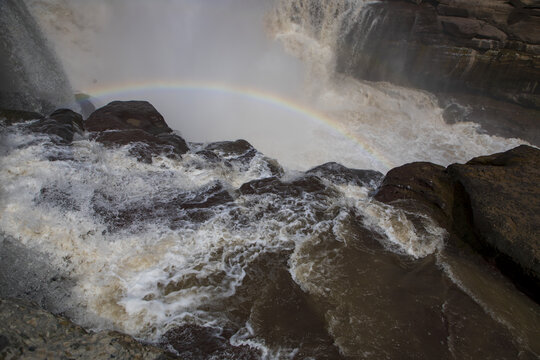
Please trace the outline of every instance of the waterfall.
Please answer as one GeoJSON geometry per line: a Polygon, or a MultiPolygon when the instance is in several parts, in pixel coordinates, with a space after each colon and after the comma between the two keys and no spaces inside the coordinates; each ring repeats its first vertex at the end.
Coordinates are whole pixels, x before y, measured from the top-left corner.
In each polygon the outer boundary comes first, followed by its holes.
{"type": "Polygon", "coordinates": [[[0,61],[0,108],[33,111],[44,113],[48,113],[59,107],[65,107],[73,102],[73,94],[68,80],[58,59],[49,47],[36,22],[29,12],[24,2],[19,0],[1,0],[0,5],[0,61]]]}

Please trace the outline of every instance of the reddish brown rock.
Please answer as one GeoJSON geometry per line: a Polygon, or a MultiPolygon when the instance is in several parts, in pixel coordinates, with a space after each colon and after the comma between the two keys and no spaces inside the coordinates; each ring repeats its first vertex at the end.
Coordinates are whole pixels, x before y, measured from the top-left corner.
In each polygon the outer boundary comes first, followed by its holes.
{"type": "Polygon", "coordinates": [[[426,215],[434,219],[449,232],[451,239],[466,241],[499,267],[501,271],[514,280],[521,289],[537,300],[540,290],[540,201],[540,149],[524,145],[503,153],[475,158],[465,164],[455,164],[445,168],[428,163],[412,163],[390,170],[377,193],[375,199],[420,215],[426,215]]]}
{"type": "Polygon", "coordinates": [[[451,165],[448,169],[449,174],[463,186],[470,202],[474,230],[483,248],[493,253],[499,265],[515,276],[523,275],[530,281],[529,286],[540,290],[540,150],[527,146],[520,146],[507,152],[473,159],[464,165],[458,164],[451,165]]]}

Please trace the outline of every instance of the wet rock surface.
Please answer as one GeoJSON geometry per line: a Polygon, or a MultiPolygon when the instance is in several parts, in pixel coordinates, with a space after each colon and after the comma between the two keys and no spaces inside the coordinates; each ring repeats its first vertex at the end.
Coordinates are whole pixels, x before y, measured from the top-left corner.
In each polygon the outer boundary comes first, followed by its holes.
{"type": "Polygon", "coordinates": [[[313,168],[307,171],[306,173],[316,175],[322,178],[327,179],[333,183],[338,184],[350,184],[360,186],[374,187],[383,179],[384,175],[378,171],[370,170],[351,169],[334,162],[329,162],[313,168]]]}
{"type": "Polygon", "coordinates": [[[473,159],[464,165],[456,164],[448,168],[448,173],[462,185],[469,199],[474,230],[482,246],[492,253],[498,265],[515,277],[525,275],[527,282],[523,285],[528,285],[538,297],[540,286],[540,221],[540,150],[526,146],[521,146],[507,152],[473,159]]]}
{"type": "MultiPolygon", "coordinates": [[[[196,153],[203,156],[208,160],[218,162],[223,162],[227,167],[236,166],[246,169],[253,158],[258,155],[262,155],[250,143],[242,139],[232,141],[227,141],[215,142],[207,144],[204,148],[196,153]]],[[[272,175],[279,177],[283,175],[284,171],[281,165],[276,160],[264,157],[265,162],[272,175]]]]}
{"type": "Polygon", "coordinates": [[[135,129],[139,129],[154,135],[173,132],[166,123],[163,117],[149,102],[143,101],[113,101],[107,105],[98,109],[91,114],[85,122],[86,130],[91,131],[122,130],[135,129]]]}
{"type": "Polygon", "coordinates": [[[170,228],[175,228],[187,222],[198,223],[204,222],[213,216],[217,207],[224,206],[233,202],[233,198],[220,182],[213,182],[195,190],[172,194],[168,198],[148,196],[144,201],[135,201],[131,203],[118,203],[117,199],[107,194],[96,193],[91,201],[94,212],[108,225],[109,232],[135,226],[140,222],[147,221],[153,221],[167,224],[170,228]]]}
{"type": "Polygon", "coordinates": [[[91,135],[95,140],[109,147],[116,147],[132,145],[129,152],[139,160],[146,163],[152,163],[152,156],[164,155],[168,157],[177,158],[182,154],[186,153],[189,149],[187,144],[180,136],[173,134],[165,134],[153,135],[142,130],[132,129],[133,130],[113,131],[105,131],[91,135]]]}
{"type": "Polygon", "coordinates": [[[338,70],[366,80],[388,81],[407,86],[418,87],[433,91],[451,91],[481,93],[530,107],[540,108],[540,96],[536,85],[540,78],[540,18],[537,7],[521,6],[522,2],[490,1],[471,2],[465,1],[394,1],[381,2],[368,5],[363,11],[365,15],[345,34],[344,39],[338,50],[338,70]]]}
{"type": "MultiPolygon", "coordinates": [[[[217,238],[204,251],[204,260],[182,273],[182,260],[198,256],[188,252],[178,261],[157,270],[169,273],[139,301],[159,305],[180,294],[215,289],[209,297],[204,294],[186,312],[215,315],[213,322],[189,318],[158,324],[159,346],[184,359],[258,359],[271,352],[268,357],[334,359],[367,357],[424,359],[441,358],[532,359],[540,351],[535,341],[539,332],[532,326],[521,332],[492,317],[492,309],[473,295],[455,278],[447,259],[473,258],[466,266],[479,266],[491,275],[479,279],[503,278],[492,263],[522,283],[524,289],[531,292],[537,290],[538,216],[539,150],[526,146],[446,168],[429,163],[412,163],[389,171],[374,196],[367,192],[382,182],[382,174],[374,171],[350,169],[336,163],[327,163],[303,173],[283,175],[283,170],[243,140],[194,145],[184,158],[153,167],[131,161],[132,169],[109,176],[109,168],[90,178],[101,185],[74,191],[77,180],[43,182],[30,199],[31,206],[73,216],[78,212],[99,224],[99,235],[117,242],[105,243],[105,255],[111,246],[121,246],[122,235],[158,231],[172,234],[170,240],[181,239],[184,232],[193,234],[192,243],[204,242],[207,231],[217,238]],[[384,230],[403,231],[407,242],[414,234],[396,209],[402,209],[417,230],[432,218],[451,235],[442,251],[411,256],[394,243],[384,230]],[[363,187],[359,196],[342,193],[342,185],[363,187]],[[486,262],[461,241],[468,242],[491,262],[486,262]],[[135,177],[137,192],[124,186],[135,177]],[[233,284],[227,274],[233,270],[240,274],[233,284]],[[206,174],[200,169],[228,175],[216,179],[213,172],[206,174]]],[[[80,304],[73,296],[78,279],[50,265],[46,254],[30,251],[16,238],[0,241],[0,298],[13,295],[21,300],[0,300],[0,358],[119,358],[162,359],[172,355],[115,332],[90,333],[63,318],[44,311],[26,302],[31,299],[51,311],[72,317],[80,304]],[[18,278],[31,279],[20,285],[18,278]]],[[[71,148],[72,138],[50,126],[69,126],[77,133],[112,147],[157,148],[153,154],[174,154],[174,133],[152,133],[140,128],[106,130],[80,134],[80,117],[64,110],[45,118],[36,131],[60,140],[54,147],[71,148]]],[[[93,165],[74,157],[65,161],[79,171],[93,165]]],[[[93,229],[71,240],[85,244],[94,240],[93,229]]],[[[82,141],[77,146],[103,150],[92,141],[82,141]]],[[[536,324],[535,308],[522,312],[536,324]]],[[[473,279],[478,273],[465,271],[465,280],[473,279]]],[[[167,257],[177,250],[166,243],[167,257]]],[[[112,163],[98,163],[99,170],[112,163]]],[[[86,177],[77,186],[86,185],[86,177]]]]}
{"type": "Polygon", "coordinates": [[[3,119],[7,125],[11,125],[15,123],[23,122],[29,120],[41,119],[45,116],[36,112],[18,110],[4,109],[0,109],[0,119],[3,119]]]}
{"type": "Polygon", "coordinates": [[[74,324],[64,317],[54,315],[40,308],[34,304],[20,300],[0,299],[0,357],[4,359],[94,359],[148,359],[163,360],[172,358],[162,350],[152,346],[142,344],[127,335],[112,331],[92,333],[74,324]]]}
{"type": "Polygon", "coordinates": [[[83,120],[81,115],[69,109],[59,109],[50,114],[47,118],[40,119],[29,126],[30,131],[51,135],[57,139],[60,143],[67,144],[71,143],[76,133],[81,134],[84,130],[83,120]]]}
{"type": "Polygon", "coordinates": [[[539,109],[529,108],[503,101],[480,95],[452,93],[437,93],[439,105],[443,110],[443,118],[447,123],[452,124],[469,121],[479,124],[481,127],[480,131],[499,136],[508,138],[513,137],[523,139],[536,146],[540,146],[540,111],[539,109]]]}
{"type": "Polygon", "coordinates": [[[189,150],[187,143],[180,136],[173,134],[160,113],[149,103],[145,101],[114,101],[92,113],[84,123],[87,130],[92,132],[91,137],[107,146],[114,147],[132,145],[129,152],[139,160],[151,164],[153,156],[162,155],[169,157],[178,157],[189,150]]]}
{"type": "Polygon", "coordinates": [[[0,4],[0,51],[2,55],[0,59],[0,108],[31,111],[47,113],[58,107],[70,104],[74,99],[71,87],[62,67],[61,62],[50,48],[35,19],[31,16],[26,3],[15,0],[3,0],[0,4]]]}
{"type": "Polygon", "coordinates": [[[267,193],[270,193],[286,197],[300,197],[306,194],[314,194],[314,195],[322,193],[329,189],[327,187],[318,177],[312,175],[308,175],[292,181],[290,182],[284,182],[275,177],[255,180],[242,185],[239,190],[243,194],[255,194],[259,195],[267,193]]]}
{"type": "Polygon", "coordinates": [[[259,359],[261,355],[258,351],[247,346],[233,346],[229,343],[229,339],[232,334],[225,334],[221,333],[216,329],[194,325],[186,325],[170,330],[163,337],[163,345],[172,346],[177,352],[179,357],[183,359],[223,359],[254,360],[259,359]]]}
{"type": "Polygon", "coordinates": [[[411,163],[389,171],[374,199],[409,210],[414,209],[433,218],[453,236],[466,241],[498,265],[503,272],[515,280],[522,289],[538,301],[540,270],[540,245],[538,237],[540,220],[540,196],[538,184],[540,183],[540,150],[524,145],[503,153],[473,159],[465,164],[455,164],[445,168],[427,163],[411,163]]]}

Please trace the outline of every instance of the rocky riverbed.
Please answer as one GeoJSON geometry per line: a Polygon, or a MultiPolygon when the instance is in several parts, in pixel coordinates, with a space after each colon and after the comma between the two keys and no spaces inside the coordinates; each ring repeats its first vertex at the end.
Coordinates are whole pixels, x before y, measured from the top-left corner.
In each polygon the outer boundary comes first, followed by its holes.
{"type": "MultiPolygon", "coordinates": [[[[165,222],[171,228],[203,224],[213,217],[218,209],[234,209],[240,198],[276,196],[275,203],[255,217],[267,217],[278,204],[329,199],[338,195],[336,186],[371,187],[370,201],[385,203],[402,210],[419,235],[431,233],[425,217],[432,219],[447,232],[446,251],[467,258],[464,247],[473,249],[483,256],[485,264],[476,266],[496,267],[513,281],[519,289],[538,301],[539,258],[538,227],[540,223],[537,185],[540,180],[540,150],[529,146],[520,146],[507,152],[473,159],[465,164],[455,164],[446,168],[430,163],[412,163],[391,170],[385,177],[374,171],[349,169],[335,163],[324,164],[290,180],[283,178],[283,169],[273,160],[262,158],[262,164],[269,170],[267,175],[243,184],[231,192],[220,183],[162,201],[132,203],[126,207],[104,194],[92,197],[94,213],[107,224],[107,232],[114,233],[135,227],[140,220],[165,222]]],[[[228,338],[238,331],[233,324],[218,337],[210,328],[186,325],[170,329],[155,346],[142,345],[131,337],[115,332],[89,332],[59,315],[54,315],[27,301],[38,301],[50,310],[61,311],[51,299],[71,297],[69,289],[77,281],[66,274],[50,272],[46,259],[41,270],[27,268],[8,254],[19,246],[15,240],[3,239],[3,253],[1,306],[2,326],[0,353],[7,358],[80,357],[161,359],[178,355],[189,358],[228,357],[249,359],[261,356],[260,350],[230,344],[228,338]],[[40,279],[41,274],[47,274],[33,290],[31,284],[21,285],[17,276],[40,279]],[[25,276],[24,271],[37,271],[35,276],[25,276]]],[[[299,354],[329,358],[357,356],[347,354],[354,345],[351,340],[336,340],[346,335],[335,329],[331,339],[319,315],[335,311],[326,303],[340,292],[337,288],[327,295],[315,295],[297,285],[286,270],[290,249],[279,254],[260,257],[247,268],[244,282],[237,290],[243,300],[233,297],[226,301],[228,308],[237,308],[234,318],[240,319],[248,314],[256,326],[255,330],[267,343],[285,344],[285,334],[293,346],[304,343],[299,354]],[[261,289],[265,293],[264,298],[281,300],[258,303],[256,299],[261,289]],[[305,325],[309,327],[316,345],[308,342],[305,325]],[[337,341],[341,348],[341,356],[334,348],[337,341]],[[292,323],[284,317],[288,313],[295,319],[292,323]],[[273,279],[265,284],[266,275],[273,279]]],[[[74,111],[60,110],[30,121],[14,121],[13,112],[4,112],[4,140],[10,133],[8,129],[19,126],[19,131],[45,135],[52,146],[68,150],[49,152],[48,161],[71,162],[70,147],[82,138],[92,139],[110,149],[129,148],[128,154],[139,162],[151,164],[154,158],[180,159],[194,150],[181,137],[173,134],[161,115],[148,102],[112,102],[96,111],[85,121],[74,111]]],[[[516,344],[505,327],[486,316],[483,310],[453,285],[447,284],[440,288],[430,285],[431,301],[420,305],[409,302],[427,291],[414,288],[411,283],[402,289],[415,295],[409,298],[402,294],[386,305],[391,312],[394,301],[406,302],[410,311],[435,311],[434,304],[448,302],[462,306],[451,311],[482,318],[482,325],[491,328],[485,339],[475,345],[465,342],[452,345],[457,353],[470,355],[473,345],[483,349],[497,337],[505,349],[500,358],[513,358],[519,351],[521,358],[532,358],[537,351],[534,341],[535,329],[525,331],[526,346],[516,344]],[[455,295],[448,299],[448,290],[455,295]]],[[[367,271],[380,276],[380,269],[371,261],[401,257],[387,253],[378,244],[381,235],[366,226],[364,216],[351,213],[345,223],[354,241],[361,241],[363,247],[342,254],[344,263],[334,270],[344,278],[367,271]],[[347,263],[362,258],[360,267],[347,263]],[[371,248],[366,254],[358,249],[371,248]]],[[[248,164],[260,153],[245,141],[209,143],[196,153],[212,166],[249,168],[248,164]]],[[[58,188],[42,188],[34,202],[75,209],[81,205],[72,195],[58,188]]],[[[443,330],[442,325],[421,316],[414,320],[402,318],[403,325],[427,327],[441,332],[441,339],[459,335],[461,331],[478,325],[462,323],[463,329],[443,330]]],[[[417,282],[444,276],[429,257],[407,264],[417,271],[417,282]]],[[[411,354],[443,354],[450,345],[434,343],[418,348],[412,345],[407,351],[411,354]]],[[[330,245],[338,254],[343,250],[329,238],[312,249],[323,254],[330,245]]],[[[353,292],[346,299],[357,305],[367,298],[353,292]]],[[[181,284],[172,282],[164,288],[165,294],[176,291],[181,284]]],[[[312,226],[327,218],[322,207],[312,226]]],[[[390,331],[381,338],[398,339],[403,335],[390,331]]],[[[408,271],[392,269],[393,277],[406,275],[408,271]]],[[[19,112],[16,116],[22,119],[36,116],[19,112]]],[[[360,342],[361,346],[369,348],[378,342],[360,342]]],[[[244,221],[238,213],[238,227],[244,221]]],[[[20,257],[26,251],[19,248],[20,257]]],[[[446,309],[443,317],[450,316],[446,309]]]]}

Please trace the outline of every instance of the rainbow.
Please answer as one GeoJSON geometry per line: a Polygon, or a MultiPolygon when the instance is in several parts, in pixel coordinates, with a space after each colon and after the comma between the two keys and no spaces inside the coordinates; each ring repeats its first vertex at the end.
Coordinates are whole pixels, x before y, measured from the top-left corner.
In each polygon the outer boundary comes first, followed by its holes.
{"type": "Polygon", "coordinates": [[[220,94],[220,93],[238,96],[251,100],[263,103],[287,111],[303,116],[311,120],[332,128],[344,136],[359,144],[363,150],[365,155],[378,162],[388,169],[395,167],[393,163],[358,134],[354,134],[336,121],[326,115],[311,108],[306,105],[287,99],[279,95],[258,89],[224,83],[197,81],[150,81],[152,82],[131,83],[127,83],[119,85],[98,87],[86,89],[85,93],[95,98],[108,97],[117,94],[127,95],[149,90],[156,91],[202,91],[220,94]]]}

